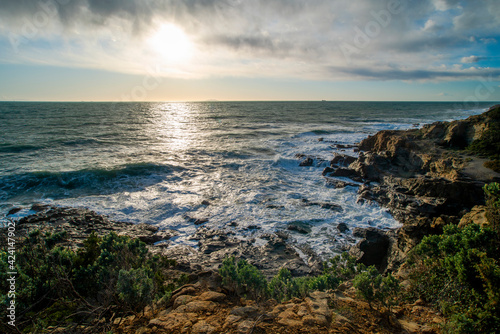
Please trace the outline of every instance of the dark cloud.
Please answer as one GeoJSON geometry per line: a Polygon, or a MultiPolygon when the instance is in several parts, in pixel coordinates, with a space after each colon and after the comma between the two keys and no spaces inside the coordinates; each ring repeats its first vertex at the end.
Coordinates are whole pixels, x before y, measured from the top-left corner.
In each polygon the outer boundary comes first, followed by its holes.
{"type": "Polygon", "coordinates": [[[468,70],[409,70],[392,68],[390,69],[354,68],[347,68],[331,67],[330,72],[334,74],[342,73],[357,79],[361,78],[381,80],[406,80],[410,81],[417,80],[436,80],[459,79],[477,79],[480,77],[490,77],[496,80],[500,79],[500,69],[494,69],[490,68],[486,69],[468,70]]]}

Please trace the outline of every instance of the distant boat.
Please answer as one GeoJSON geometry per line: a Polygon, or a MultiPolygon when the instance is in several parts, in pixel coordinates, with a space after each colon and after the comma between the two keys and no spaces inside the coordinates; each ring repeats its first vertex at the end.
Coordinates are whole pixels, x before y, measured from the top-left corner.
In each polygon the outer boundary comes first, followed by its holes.
{"type": "Polygon", "coordinates": [[[322,100],[322,102],[326,102],[326,100],[322,100]]]}

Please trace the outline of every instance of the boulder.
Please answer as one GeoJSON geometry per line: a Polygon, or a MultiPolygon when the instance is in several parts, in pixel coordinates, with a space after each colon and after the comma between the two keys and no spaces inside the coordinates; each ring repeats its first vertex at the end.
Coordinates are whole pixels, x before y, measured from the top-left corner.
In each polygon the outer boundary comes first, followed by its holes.
{"type": "Polygon", "coordinates": [[[350,253],[357,258],[357,261],[368,266],[373,265],[380,269],[383,265],[388,253],[389,245],[389,238],[382,230],[375,228],[355,228],[353,231],[353,236],[363,239],[350,249],[350,253]]]}

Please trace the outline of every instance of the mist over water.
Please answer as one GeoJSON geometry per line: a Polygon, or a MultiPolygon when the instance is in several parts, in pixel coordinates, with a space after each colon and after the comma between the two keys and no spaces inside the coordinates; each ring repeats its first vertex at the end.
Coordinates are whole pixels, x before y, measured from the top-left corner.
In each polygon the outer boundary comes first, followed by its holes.
{"type": "MultiPolygon", "coordinates": [[[[457,103],[362,102],[216,102],[184,103],[22,103],[0,102],[0,220],[5,221],[7,212],[14,207],[25,208],[15,216],[27,215],[33,203],[86,207],[117,220],[146,223],[177,230],[180,234],[171,242],[196,246],[197,241],[190,238],[199,226],[193,223],[198,219],[207,219],[205,226],[230,230],[242,238],[257,237],[261,234],[284,230],[290,225],[298,225],[310,231],[307,235],[290,230],[290,241],[303,248],[308,247],[325,256],[340,250],[343,245],[354,241],[351,237],[338,234],[337,225],[344,222],[351,228],[373,226],[381,228],[395,228],[399,224],[383,209],[376,205],[356,203],[356,188],[335,189],[328,186],[320,173],[337,150],[334,144],[353,144],[382,129],[405,129],[439,120],[462,119],[482,112],[493,103],[484,103],[471,110],[457,103]],[[299,167],[298,153],[320,158],[313,167],[299,167]],[[306,202],[325,202],[343,206],[341,213],[306,202]]],[[[355,155],[352,149],[342,153],[355,155]]]]}

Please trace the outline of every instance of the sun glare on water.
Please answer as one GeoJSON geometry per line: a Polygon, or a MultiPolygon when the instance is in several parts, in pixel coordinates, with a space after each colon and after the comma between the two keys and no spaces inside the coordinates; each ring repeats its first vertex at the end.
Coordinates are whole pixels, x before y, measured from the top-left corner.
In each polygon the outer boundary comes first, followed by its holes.
{"type": "Polygon", "coordinates": [[[184,63],[188,61],[192,54],[192,45],[188,37],[182,29],[172,24],[162,24],[159,28],[152,36],[149,40],[150,47],[160,56],[162,60],[171,63],[184,63]]]}

